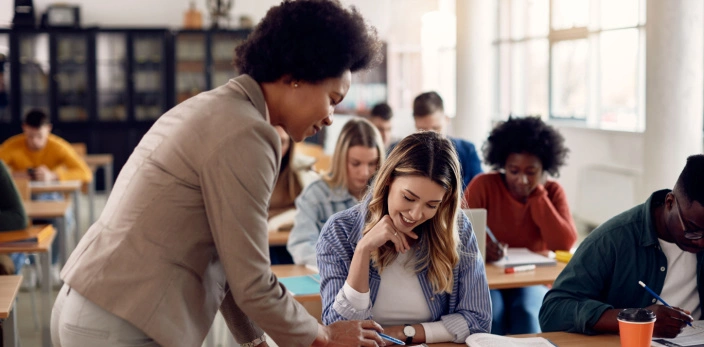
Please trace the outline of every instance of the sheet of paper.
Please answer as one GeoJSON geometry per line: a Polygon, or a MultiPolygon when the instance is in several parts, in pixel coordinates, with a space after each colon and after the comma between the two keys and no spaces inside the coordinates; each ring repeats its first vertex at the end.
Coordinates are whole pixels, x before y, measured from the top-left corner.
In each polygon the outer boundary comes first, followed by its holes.
{"type": "Polygon", "coordinates": [[[505,258],[491,264],[503,267],[512,266],[529,265],[533,264],[537,266],[545,266],[556,265],[555,259],[552,259],[537,253],[532,252],[526,248],[508,248],[507,256],[505,258]]]}
{"type": "Polygon", "coordinates": [[[704,320],[700,320],[692,322],[692,327],[687,326],[683,330],[676,338],[670,339],[654,338],[652,341],[652,346],[656,346],[679,347],[683,346],[692,347],[704,347],[704,320]]]}

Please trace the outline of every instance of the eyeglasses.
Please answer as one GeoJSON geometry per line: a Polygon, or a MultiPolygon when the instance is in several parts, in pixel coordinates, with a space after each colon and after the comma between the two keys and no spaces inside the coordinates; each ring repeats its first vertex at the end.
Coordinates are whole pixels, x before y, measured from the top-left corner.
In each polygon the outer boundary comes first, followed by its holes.
{"type": "Polygon", "coordinates": [[[678,201],[676,196],[675,195],[675,200],[677,204],[677,213],[683,229],[685,238],[692,240],[696,240],[700,239],[704,237],[704,230],[687,230],[682,217],[681,212],[679,205],[680,205],[678,201]]]}

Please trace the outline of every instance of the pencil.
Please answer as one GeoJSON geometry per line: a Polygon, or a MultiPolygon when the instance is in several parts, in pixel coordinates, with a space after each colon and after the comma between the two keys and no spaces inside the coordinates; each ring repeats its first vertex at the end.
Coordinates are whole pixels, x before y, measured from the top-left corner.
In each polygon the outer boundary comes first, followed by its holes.
{"type": "Polygon", "coordinates": [[[397,339],[383,333],[378,333],[382,338],[392,342],[398,345],[405,345],[405,342],[397,339]]]}
{"type": "MultiPolygon", "coordinates": [[[[638,281],[639,285],[641,286],[654,297],[658,300],[665,306],[669,308],[672,308],[672,306],[671,306],[666,302],[657,294],[653,291],[646,285],[642,281],[638,281]]],[[[692,324],[689,322],[684,322],[691,327],[692,327],[692,324]]]]}

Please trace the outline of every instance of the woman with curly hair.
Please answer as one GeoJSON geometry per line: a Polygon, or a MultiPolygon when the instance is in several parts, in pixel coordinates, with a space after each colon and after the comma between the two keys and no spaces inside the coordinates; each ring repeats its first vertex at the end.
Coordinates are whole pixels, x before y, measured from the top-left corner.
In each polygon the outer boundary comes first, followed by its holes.
{"type": "Polygon", "coordinates": [[[463,343],[470,333],[488,332],[490,325],[490,304],[484,266],[470,222],[460,209],[462,180],[457,154],[451,141],[434,132],[422,132],[410,135],[399,142],[380,169],[369,193],[362,203],[331,217],[323,228],[316,248],[321,278],[321,294],[323,302],[323,323],[328,324],[344,320],[373,318],[385,328],[386,333],[403,341],[408,345],[418,343],[448,342],[463,343]]]}
{"type": "MultiPolygon", "coordinates": [[[[555,177],[559,176],[559,168],[564,165],[568,150],[564,145],[564,139],[558,131],[545,123],[538,117],[510,118],[506,121],[499,123],[492,131],[483,149],[485,161],[496,171],[477,176],[471,181],[464,194],[468,208],[487,208],[487,225],[501,244],[497,244],[488,239],[486,245],[486,261],[491,262],[502,259],[504,246],[527,248],[534,252],[553,250],[570,250],[577,238],[576,230],[563,188],[555,181],[547,179],[548,175],[555,177]]],[[[543,296],[547,291],[545,285],[521,288],[491,291],[493,316],[492,334],[518,334],[539,332],[538,315],[543,296]]]]}
{"type": "Polygon", "coordinates": [[[267,346],[265,332],[281,346],[371,346],[383,343],[377,333],[382,327],[370,320],[322,326],[285,290],[269,267],[267,209],[281,161],[281,143],[274,126],[280,126],[297,142],[331,124],[334,107],[342,101],[350,87],[351,73],[374,65],[380,58],[380,43],[374,30],[355,9],[345,9],[338,1],[322,0],[285,1],[270,9],[245,42],[236,48],[234,62],[240,76],[213,90],[199,94],[169,110],[148,131],[122,169],[100,219],[91,226],[65,265],[62,275],[65,284],[58,295],[52,314],[52,341],[54,346],[199,346],[204,339],[219,308],[237,342],[243,346],[267,346]]]}

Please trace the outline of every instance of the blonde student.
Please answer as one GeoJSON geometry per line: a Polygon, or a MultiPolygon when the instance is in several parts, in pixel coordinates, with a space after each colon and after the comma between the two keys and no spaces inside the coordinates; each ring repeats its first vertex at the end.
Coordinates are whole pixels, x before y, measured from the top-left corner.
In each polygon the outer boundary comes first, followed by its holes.
{"type": "Polygon", "coordinates": [[[315,246],[322,228],[327,219],[335,213],[342,211],[357,204],[367,189],[370,180],[384,160],[385,152],[380,134],[373,124],[362,118],[353,118],[345,124],[339,136],[332,160],[332,170],[308,186],[296,200],[297,212],[287,246],[288,250],[296,264],[316,265],[315,246]]]}
{"type": "Polygon", "coordinates": [[[321,292],[323,303],[323,322],[328,325],[343,320],[368,319],[372,317],[385,328],[385,333],[408,343],[447,342],[463,343],[471,333],[490,332],[491,308],[484,266],[470,222],[460,209],[462,182],[457,154],[450,140],[434,132],[421,132],[409,136],[399,142],[380,169],[369,193],[362,203],[330,218],[324,227],[317,245],[317,255],[321,278],[321,292]]]}

